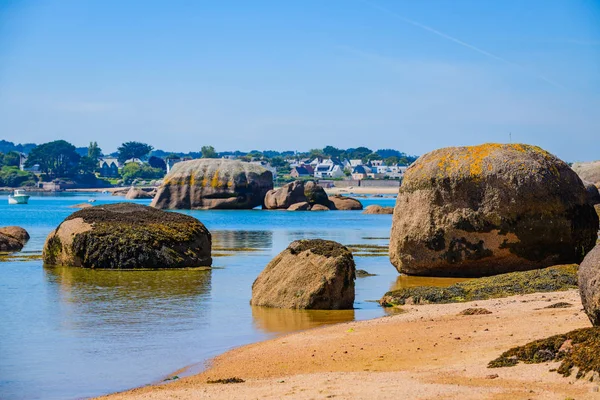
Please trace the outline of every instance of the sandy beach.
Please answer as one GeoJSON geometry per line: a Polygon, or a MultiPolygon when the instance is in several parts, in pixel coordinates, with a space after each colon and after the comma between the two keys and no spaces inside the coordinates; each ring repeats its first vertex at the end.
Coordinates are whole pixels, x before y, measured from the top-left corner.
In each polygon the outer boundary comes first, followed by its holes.
{"type": "Polygon", "coordinates": [[[563,377],[551,371],[558,363],[520,364],[515,367],[494,369],[487,368],[487,363],[509,348],[537,339],[591,325],[582,310],[578,290],[564,292],[542,293],[467,303],[437,305],[405,306],[403,313],[373,320],[345,323],[291,334],[232,350],[214,358],[203,373],[156,386],[148,386],[104,397],[108,399],[231,399],[278,398],[403,399],[599,399],[598,383],[563,377]],[[458,313],[470,307],[485,307],[492,314],[464,316],[458,313]],[[234,378],[244,379],[244,383],[208,384],[209,380],[234,378]],[[569,302],[573,307],[549,309],[545,307],[558,302],[569,302]]]}
{"type": "Polygon", "coordinates": [[[348,188],[334,187],[332,188],[326,188],[325,190],[328,195],[347,194],[355,194],[374,195],[378,194],[385,195],[398,195],[399,187],[356,187],[348,188]]]}

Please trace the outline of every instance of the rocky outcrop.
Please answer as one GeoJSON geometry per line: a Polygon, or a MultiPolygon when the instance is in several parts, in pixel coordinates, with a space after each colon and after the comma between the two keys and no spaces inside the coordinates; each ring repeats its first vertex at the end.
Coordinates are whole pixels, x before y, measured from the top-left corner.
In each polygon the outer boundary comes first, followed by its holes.
{"type": "Polygon", "coordinates": [[[586,189],[587,199],[589,204],[594,205],[600,204],[600,193],[597,187],[593,184],[588,182],[584,182],[585,187],[586,189]]]}
{"type": "Polygon", "coordinates": [[[15,226],[9,226],[0,228],[0,252],[16,252],[21,250],[29,239],[30,237],[27,231],[21,227],[15,226]]]}
{"type": "Polygon", "coordinates": [[[333,210],[362,210],[363,208],[362,204],[357,200],[353,198],[339,195],[329,196],[329,208],[333,210]]]}
{"type": "Polygon", "coordinates": [[[371,206],[367,206],[363,212],[363,214],[393,214],[394,208],[392,207],[383,207],[379,205],[369,205],[371,206]]]}
{"type": "Polygon", "coordinates": [[[151,199],[155,197],[156,191],[151,189],[152,190],[144,190],[140,188],[131,187],[125,196],[125,198],[129,200],[138,199],[151,199]]]}
{"type": "Polygon", "coordinates": [[[166,212],[142,205],[129,203],[106,204],[80,210],[70,215],[47,237],[43,252],[44,263],[48,265],[64,265],[91,268],[122,269],[195,267],[211,266],[211,235],[202,223],[195,218],[178,213],[166,212]]]}
{"type": "Polygon", "coordinates": [[[199,159],[176,163],[164,180],[152,202],[151,206],[161,209],[250,209],[263,205],[266,193],[273,188],[273,181],[271,172],[261,166],[236,160],[214,159],[199,159]]]}
{"type": "Polygon", "coordinates": [[[308,203],[306,195],[304,194],[305,190],[305,182],[301,181],[295,181],[285,185],[280,188],[271,190],[266,194],[265,201],[265,209],[289,209],[294,204],[305,202],[308,203]]]}
{"type": "Polygon", "coordinates": [[[354,296],[355,264],[351,253],[347,248],[336,242],[318,239],[296,241],[291,243],[288,248],[275,257],[260,274],[253,284],[251,305],[281,308],[308,309],[353,309],[354,296]]]}
{"type": "Polygon", "coordinates": [[[478,146],[440,149],[422,156],[407,170],[396,201],[390,244],[390,259],[399,272],[417,275],[450,276],[480,276],[545,267],[558,264],[579,263],[596,242],[599,220],[592,206],[588,204],[584,184],[567,164],[538,147],[518,144],[487,144],[478,146]]]}
{"type": "Polygon", "coordinates": [[[572,168],[579,176],[583,180],[594,184],[600,188],[600,160],[598,161],[579,163],[573,164],[572,168]]]}
{"type": "Polygon", "coordinates": [[[594,326],[600,326],[600,245],[597,245],[592,251],[588,253],[579,268],[578,275],[578,283],[583,306],[586,313],[594,326]]]}
{"type": "Polygon", "coordinates": [[[310,204],[307,202],[301,202],[293,204],[288,208],[288,211],[306,211],[310,210],[310,204]]]}
{"type": "Polygon", "coordinates": [[[328,211],[331,209],[323,205],[319,204],[315,204],[310,207],[310,211],[328,211]]]}

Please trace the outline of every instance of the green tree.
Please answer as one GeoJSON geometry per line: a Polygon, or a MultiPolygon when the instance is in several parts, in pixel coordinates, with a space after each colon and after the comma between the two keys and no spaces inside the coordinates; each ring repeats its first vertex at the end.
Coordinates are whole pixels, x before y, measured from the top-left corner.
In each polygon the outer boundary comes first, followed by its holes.
{"type": "Polygon", "coordinates": [[[142,159],[146,157],[153,149],[153,147],[147,144],[139,142],[125,142],[117,149],[119,162],[124,163],[127,159],[137,158],[142,159]]]}
{"type": "Polygon", "coordinates": [[[311,149],[309,153],[309,157],[312,159],[319,157],[324,157],[325,155],[321,149],[311,149]]]}
{"type": "Polygon", "coordinates": [[[330,157],[338,158],[342,154],[343,150],[337,148],[332,146],[326,146],[322,151],[324,154],[330,157]]]}
{"type": "Polygon", "coordinates": [[[88,152],[87,157],[97,162],[99,158],[100,158],[102,154],[102,150],[101,149],[98,145],[96,141],[90,143],[88,147],[88,152]]]}
{"type": "Polygon", "coordinates": [[[217,154],[213,146],[202,146],[201,150],[202,156],[202,158],[217,158],[217,154]]]}
{"type": "Polygon", "coordinates": [[[399,158],[395,156],[390,156],[392,157],[385,158],[385,160],[384,161],[387,166],[389,166],[393,165],[398,164],[399,160],[399,158]]]}
{"type": "Polygon", "coordinates": [[[164,171],[158,168],[153,168],[148,165],[141,165],[137,163],[128,163],[123,167],[122,172],[123,181],[127,184],[130,184],[133,180],[138,179],[156,179],[164,177],[164,171]]]}
{"type": "Polygon", "coordinates": [[[32,149],[26,162],[26,167],[31,167],[38,163],[40,167],[40,171],[54,177],[62,177],[71,176],[77,171],[79,161],[81,157],[77,154],[75,146],[63,140],[55,141],[39,145],[32,149]]]}
{"type": "Polygon", "coordinates": [[[4,155],[2,163],[2,165],[9,166],[14,166],[19,167],[20,165],[20,155],[18,152],[12,151],[4,155]]]}
{"type": "Polygon", "coordinates": [[[167,169],[165,161],[159,157],[151,156],[148,161],[148,163],[151,167],[156,168],[158,168],[164,171],[167,169]]]}
{"type": "Polygon", "coordinates": [[[79,166],[78,168],[80,173],[85,174],[91,174],[95,172],[98,167],[98,163],[97,159],[92,158],[88,156],[85,156],[80,158],[79,162],[79,166]]]}

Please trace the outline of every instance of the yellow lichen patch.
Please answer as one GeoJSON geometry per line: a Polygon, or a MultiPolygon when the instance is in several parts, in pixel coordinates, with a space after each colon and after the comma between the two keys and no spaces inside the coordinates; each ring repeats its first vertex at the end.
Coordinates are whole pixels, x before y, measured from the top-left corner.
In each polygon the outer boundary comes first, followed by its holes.
{"type": "Polygon", "coordinates": [[[211,183],[211,187],[213,188],[217,188],[220,186],[219,183],[219,169],[215,170],[211,183]]]}

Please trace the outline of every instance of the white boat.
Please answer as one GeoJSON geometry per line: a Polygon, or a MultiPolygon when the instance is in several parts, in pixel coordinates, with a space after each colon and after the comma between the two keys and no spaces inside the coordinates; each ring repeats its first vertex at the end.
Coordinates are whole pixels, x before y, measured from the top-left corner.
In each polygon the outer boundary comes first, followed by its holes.
{"type": "Polygon", "coordinates": [[[19,190],[15,190],[13,194],[8,196],[8,203],[11,204],[27,204],[30,197],[29,195],[23,193],[23,191],[19,190]]]}

